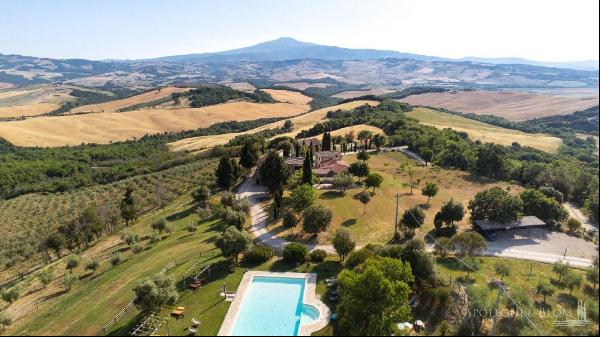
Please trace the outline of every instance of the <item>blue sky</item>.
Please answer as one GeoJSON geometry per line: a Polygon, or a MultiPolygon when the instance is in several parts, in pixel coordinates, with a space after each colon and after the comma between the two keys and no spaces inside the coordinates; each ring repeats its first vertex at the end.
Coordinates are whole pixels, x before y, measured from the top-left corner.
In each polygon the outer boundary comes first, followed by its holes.
{"type": "Polygon", "coordinates": [[[13,53],[46,57],[104,59],[146,58],[170,55],[224,50],[246,46],[284,36],[290,36],[303,41],[354,48],[377,48],[456,58],[466,56],[497,57],[513,56],[545,61],[564,61],[598,59],[599,37],[598,0],[455,0],[451,1],[441,0],[318,0],[293,1],[289,0],[230,0],[226,1],[170,0],[0,0],[0,53],[13,53]]]}

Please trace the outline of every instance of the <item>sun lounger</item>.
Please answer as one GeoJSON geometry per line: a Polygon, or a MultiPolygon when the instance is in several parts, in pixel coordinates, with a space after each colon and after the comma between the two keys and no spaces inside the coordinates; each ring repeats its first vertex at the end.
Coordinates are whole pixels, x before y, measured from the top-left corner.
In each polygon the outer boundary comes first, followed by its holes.
{"type": "Polygon", "coordinates": [[[185,316],[185,307],[178,307],[174,310],[173,310],[171,314],[172,316],[181,317],[185,316]]]}

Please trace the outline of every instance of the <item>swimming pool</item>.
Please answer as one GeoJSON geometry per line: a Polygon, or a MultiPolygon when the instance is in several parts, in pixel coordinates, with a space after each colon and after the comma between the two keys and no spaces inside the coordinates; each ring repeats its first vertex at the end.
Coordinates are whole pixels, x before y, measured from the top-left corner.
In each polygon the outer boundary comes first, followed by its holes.
{"type": "Polygon", "coordinates": [[[319,301],[314,297],[316,276],[315,274],[286,273],[279,274],[259,272],[249,272],[244,277],[234,300],[219,334],[237,336],[293,336],[309,334],[326,325],[329,318],[329,310],[319,301]]]}

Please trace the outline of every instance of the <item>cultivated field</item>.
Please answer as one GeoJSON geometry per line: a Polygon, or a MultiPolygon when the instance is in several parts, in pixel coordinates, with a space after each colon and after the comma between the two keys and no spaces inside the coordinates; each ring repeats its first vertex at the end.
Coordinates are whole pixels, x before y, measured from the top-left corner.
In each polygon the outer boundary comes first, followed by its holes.
{"type": "MultiPolygon", "coordinates": [[[[452,198],[467,207],[468,201],[472,199],[476,193],[498,185],[504,188],[510,187],[511,193],[517,193],[522,190],[520,186],[472,176],[462,171],[416,166],[414,180],[420,179],[421,185],[410,194],[410,187],[406,186],[409,181],[408,175],[397,171],[402,163],[411,162],[416,165],[404,155],[398,152],[392,152],[372,155],[368,162],[371,172],[376,172],[385,177],[381,189],[377,190],[370,203],[364,208],[363,204],[353,197],[363,188],[354,188],[347,191],[344,195],[332,190],[320,190],[317,203],[325,205],[333,211],[333,217],[332,224],[326,233],[319,235],[319,243],[329,243],[337,228],[341,226],[348,228],[355,239],[361,244],[374,243],[387,243],[393,236],[395,212],[395,193],[401,193],[399,217],[407,208],[418,205],[422,207],[426,217],[424,226],[418,231],[417,236],[422,237],[434,228],[433,221],[435,215],[444,203],[452,198]],[[427,205],[427,198],[421,194],[421,189],[427,181],[438,184],[439,192],[427,205]]],[[[286,236],[291,234],[291,230],[284,230],[280,221],[270,227],[280,232],[279,236],[286,236]]],[[[470,229],[468,213],[462,221],[457,223],[458,228],[470,229]]],[[[356,161],[356,155],[348,155],[343,158],[350,163],[356,161]]]]}
{"type": "Polygon", "coordinates": [[[266,89],[261,90],[271,95],[275,100],[280,102],[301,105],[308,105],[312,98],[295,91],[284,90],[266,89]]]}
{"type": "MultiPolygon", "coordinates": [[[[385,135],[385,132],[381,129],[377,127],[369,125],[363,124],[359,124],[361,125],[356,125],[347,127],[330,132],[332,136],[343,136],[347,134],[347,133],[354,132],[355,137],[357,136],[359,132],[365,130],[370,131],[374,134],[378,134],[385,135]]],[[[322,138],[322,135],[319,137],[322,138]]]]}
{"type": "MultiPolygon", "coordinates": [[[[232,139],[239,135],[255,133],[264,130],[278,128],[283,126],[284,121],[280,121],[240,133],[233,133],[210,136],[205,136],[189,138],[177,141],[169,144],[170,148],[175,151],[189,151],[193,152],[202,150],[227,143],[232,139]]],[[[325,119],[329,111],[334,111],[339,109],[348,110],[364,104],[376,105],[380,103],[374,101],[355,101],[317,110],[292,118],[291,119],[294,125],[293,131],[283,134],[278,135],[277,137],[284,136],[294,137],[300,131],[309,129],[315,124],[325,119]]]]}
{"type": "Polygon", "coordinates": [[[299,82],[289,82],[285,83],[278,83],[278,85],[286,86],[292,88],[294,88],[300,90],[304,90],[308,88],[314,87],[315,88],[325,88],[329,86],[331,86],[331,84],[325,83],[319,83],[299,82]]]}
{"type": "Polygon", "coordinates": [[[384,95],[389,93],[394,92],[394,90],[379,88],[380,89],[360,90],[346,91],[333,95],[333,97],[344,99],[349,99],[363,96],[368,95],[384,95]]]}
{"type": "Polygon", "coordinates": [[[47,85],[45,86],[34,86],[12,90],[0,91],[0,118],[9,118],[25,116],[27,117],[40,115],[55,110],[63,103],[74,99],[70,94],[72,89],[85,90],[91,89],[80,88],[68,85],[47,85]]]}
{"type": "Polygon", "coordinates": [[[431,125],[441,129],[447,128],[451,128],[457,131],[466,132],[470,138],[484,142],[495,143],[508,146],[515,142],[525,146],[529,146],[546,152],[555,153],[558,149],[561,143],[559,138],[541,134],[534,134],[502,128],[466,118],[426,108],[416,108],[406,115],[414,118],[424,124],[431,125]]]}
{"type": "Polygon", "coordinates": [[[118,113],[112,112],[37,118],[20,121],[5,122],[0,124],[0,136],[18,146],[31,146],[52,147],[70,145],[77,145],[83,143],[109,143],[115,141],[122,141],[149,134],[161,133],[167,131],[178,131],[204,128],[216,123],[226,121],[244,121],[272,117],[292,117],[308,111],[309,106],[283,103],[263,104],[248,102],[233,102],[199,108],[161,109],[149,109],[118,113]]]}
{"type": "Polygon", "coordinates": [[[431,106],[438,108],[443,108],[454,111],[496,115],[514,121],[521,121],[533,118],[554,115],[562,115],[585,109],[599,104],[598,96],[593,97],[559,96],[542,95],[533,93],[498,91],[466,91],[455,93],[429,93],[405,97],[402,101],[415,105],[431,106]]]}
{"type": "Polygon", "coordinates": [[[14,106],[0,107],[0,118],[6,118],[26,116],[35,116],[50,112],[60,107],[58,104],[50,103],[33,103],[28,105],[18,106],[14,106]]]}
{"type": "Polygon", "coordinates": [[[190,90],[190,88],[166,87],[151,91],[138,95],[118,100],[98,104],[84,105],[71,110],[71,113],[94,112],[116,112],[121,109],[135,105],[155,101],[169,96],[173,93],[184,92],[190,90]]]}

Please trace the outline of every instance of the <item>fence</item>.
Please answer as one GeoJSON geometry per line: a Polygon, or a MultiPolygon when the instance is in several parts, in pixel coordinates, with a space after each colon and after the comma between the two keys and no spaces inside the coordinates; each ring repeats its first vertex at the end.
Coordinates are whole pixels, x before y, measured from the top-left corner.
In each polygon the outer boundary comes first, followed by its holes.
{"type": "MultiPolygon", "coordinates": [[[[203,253],[199,253],[195,254],[191,254],[183,258],[176,260],[171,261],[160,270],[156,275],[163,275],[172,269],[195,258],[200,257],[203,253]]],[[[102,331],[105,336],[113,326],[125,315],[133,308],[135,297],[110,321],[103,327],[102,331]]]]}

